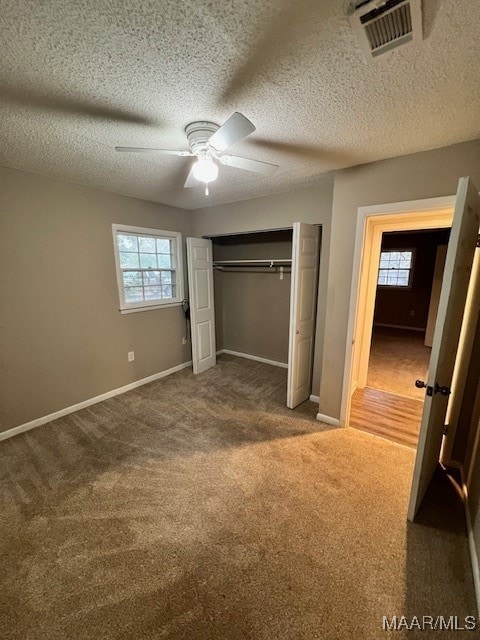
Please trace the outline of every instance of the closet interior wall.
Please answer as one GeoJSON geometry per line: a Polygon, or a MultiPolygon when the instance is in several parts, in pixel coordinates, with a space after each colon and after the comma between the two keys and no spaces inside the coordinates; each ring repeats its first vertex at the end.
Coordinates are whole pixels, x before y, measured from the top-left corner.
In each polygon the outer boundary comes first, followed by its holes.
{"type": "MultiPolygon", "coordinates": [[[[256,267],[240,267],[234,266],[220,270],[214,269],[214,280],[216,340],[218,350],[226,349],[287,364],[288,360],[288,353],[291,275],[289,266],[283,267],[283,279],[281,279],[278,268],[256,267]]],[[[292,259],[292,230],[285,230],[217,237],[213,239],[213,261],[239,260],[292,259]]]]}

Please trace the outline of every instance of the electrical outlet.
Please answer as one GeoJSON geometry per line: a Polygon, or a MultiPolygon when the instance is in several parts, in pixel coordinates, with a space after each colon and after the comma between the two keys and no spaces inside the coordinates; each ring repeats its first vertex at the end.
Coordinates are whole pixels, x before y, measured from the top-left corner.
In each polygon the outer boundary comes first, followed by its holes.
{"type": "Polygon", "coordinates": [[[133,362],[135,358],[135,354],[134,351],[131,351],[127,353],[128,362],[133,362]]]}
{"type": "Polygon", "coordinates": [[[184,337],[182,337],[182,345],[185,345],[187,343],[187,339],[184,335],[184,337]]]}

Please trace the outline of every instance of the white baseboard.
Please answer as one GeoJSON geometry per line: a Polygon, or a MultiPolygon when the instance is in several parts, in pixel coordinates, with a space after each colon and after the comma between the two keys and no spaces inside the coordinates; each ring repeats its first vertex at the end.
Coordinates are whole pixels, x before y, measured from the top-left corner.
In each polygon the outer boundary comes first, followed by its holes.
{"type": "Polygon", "coordinates": [[[420,332],[425,332],[427,328],[422,328],[410,326],[406,326],[390,324],[382,323],[376,323],[372,326],[376,327],[380,327],[396,329],[401,329],[420,332]]]}
{"type": "Polygon", "coordinates": [[[318,404],[319,402],[319,396],[315,395],[310,395],[309,400],[318,404]]]}
{"type": "Polygon", "coordinates": [[[334,426],[340,426],[340,420],[326,415],[325,414],[317,413],[316,418],[318,421],[334,426]]]}
{"type": "Polygon", "coordinates": [[[226,354],[248,359],[283,368],[288,368],[288,364],[268,359],[252,355],[234,351],[227,349],[223,349],[219,351],[218,350],[217,354],[225,353],[226,354]]]}
{"type": "Polygon", "coordinates": [[[174,367],[133,382],[100,395],[89,399],[34,420],[12,428],[6,431],[0,433],[0,441],[4,440],[37,427],[105,400],[157,380],[163,378],[192,365],[192,361],[188,361],[174,367]]]}
{"type": "Polygon", "coordinates": [[[462,481],[462,487],[465,511],[467,531],[473,578],[478,614],[480,618],[480,569],[478,556],[474,536],[471,516],[468,497],[468,489],[465,482],[463,466],[460,465],[460,470],[462,481]]]}

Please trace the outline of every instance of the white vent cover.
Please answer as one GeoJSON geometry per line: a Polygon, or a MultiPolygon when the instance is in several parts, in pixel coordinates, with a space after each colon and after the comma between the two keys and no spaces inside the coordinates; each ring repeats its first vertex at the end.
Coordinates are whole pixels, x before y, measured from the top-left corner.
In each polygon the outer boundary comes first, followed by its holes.
{"type": "Polygon", "coordinates": [[[412,42],[422,40],[422,21],[421,0],[357,0],[349,6],[349,18],[352,28],[356,35],[367,58],[375,57],[396,47],[412,42]]]}

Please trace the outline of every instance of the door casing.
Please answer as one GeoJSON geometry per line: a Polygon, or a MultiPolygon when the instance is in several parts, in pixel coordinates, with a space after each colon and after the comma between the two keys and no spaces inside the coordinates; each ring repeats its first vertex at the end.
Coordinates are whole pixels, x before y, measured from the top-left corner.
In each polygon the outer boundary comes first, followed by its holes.
{"type": "Polygon", "coordinates": [[[367,374],[372,331],[382,233],[423,229],[447,228],[451,226],[455,200],[455,196],[394,203],[364,207],[358,209],[350,303],[350,309],[347,333],[340,419],[341,426],[348,426],[352,393],[358,387],[365,386],[367,374]]]}

